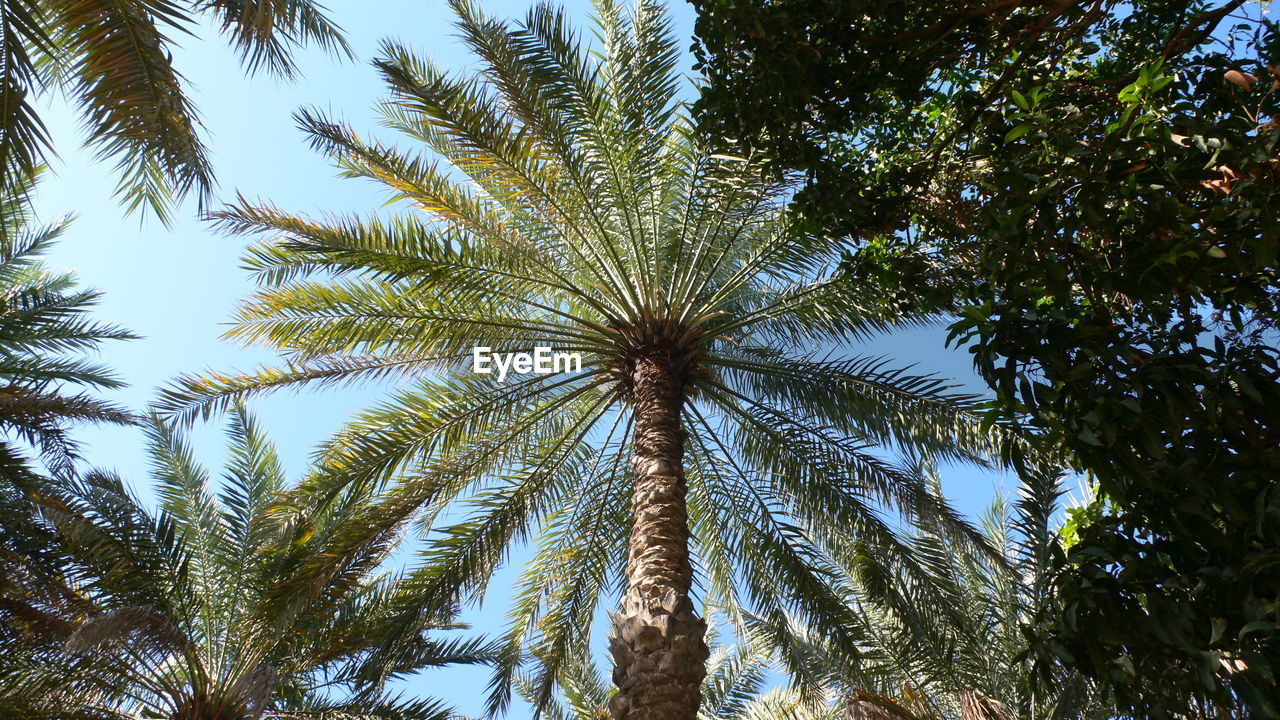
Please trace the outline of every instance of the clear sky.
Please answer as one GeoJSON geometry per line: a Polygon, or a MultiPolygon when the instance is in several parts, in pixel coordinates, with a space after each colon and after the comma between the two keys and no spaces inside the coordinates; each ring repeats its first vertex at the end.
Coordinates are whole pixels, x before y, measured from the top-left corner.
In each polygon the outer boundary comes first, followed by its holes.
{"type": "MultiPolygon", "coordinates": [[[[219,339],[238,300],[250,292],[251,284],[239,261],[246,240],[221,237],[198,219],[194,205],[179,210],[170,229],[151,219],[127,218],[112,197],[112,169],[81,150],[77,115],[59,98],[48,98],[43,112],[59,154],[37,197],[36,212],[45,220],[72,213],[78,217],[50,258],[50,265],[76,270],[83,283],[106,293],[97,315],[132,330],[144,339],[111,345],[103,356],[130,385],[112,398],[140,412],[151,401],[157,388],[181,373],[205,369],[247,369],[273,358],[267,350],[238,348],[219,339]]],[[[232,52],[211,30],[183,40],[174,56],[201,113],[218,178],[220,202],[233,199],[236,192],[300,212],[374,212],[386,198],[370,184],[338,178],[325,160],[308,149],[291,116],[300,106],[320,106],[349,119],[360,132],[401,141],[377,126],[372,107],[383,91],[370,63],[382,38],[395,38],[459,71],[471,64],[452,28],[448,8],[442,0],[332,1],[332,15],[345,30],[358,56],[355,61],[335,60],[315,51],[297,56],[304,77],[292,83],[243,75],[232,52]]],[[[280,447],[286,466],[296,474],[304,467],[309,451],[355,410],[371,403],[383,388],[278,395],[252,405],[280,447]]],[[[863,352],[891,357],[978,388],[966,353],[945,348],[941,329],[897,333],[874,342],[863,352]]],[[[94,465],[119,471],[146,498],[146,459],[137,429],[89,429],[80,431],[85,456],[94,465]]],[[[487,673],[470,669],[428,672],[405,689],[444,697],[466,712],[480,714],[487,673]]],[[[974,513],[988,502],[1001,479],[965,470],[945,474],[945,489],[962,509],[974,513]]],[[[509,572],[501,575],[481,609],[469,609],[465,617],[480,632],[500,632],[509,572]]],[[[195,429],[196,446],[215,473],[221,462],[221,426],[213,423],[195,429]]],[[[485,11],[497,17],[522,17],[530,0],[483,0],[485,11]]],[[[692,12],[680,1],[671,7],[680,37],[691,38],[692,12]]],[[[588,28],[589,2],[565,3],[580,27],[588,28]]],[[[516,704],[509,717],[527,717],[527,709],[516,704]]]]}

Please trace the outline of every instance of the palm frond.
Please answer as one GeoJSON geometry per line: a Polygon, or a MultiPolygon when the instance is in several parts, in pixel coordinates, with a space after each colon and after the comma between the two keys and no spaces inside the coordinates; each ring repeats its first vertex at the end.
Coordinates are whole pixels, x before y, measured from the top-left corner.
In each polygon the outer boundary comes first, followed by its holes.
{"type": "Polygon", "coordinates": [[[313,44],[326,52],[352,58],[354,54],[340,28],[325,16],[322,6],[310,0],[200,0],[194,5],[197,11],[212,14],[240,56],[241,64],[251,73],[265,71],[284,78],[292,78],[299,72],[291,54],[304,45],[313,44]]]}
{"type": "Polygon", "coordinates": [[[83,112],[87,140],[100,158],[114,160],[120,179],[116,189],[129,212],[145,206],[167,223],[175,200],[194,192],[202,207],[209,198],[214,184],[212,168],[199,129],[195,107],[186,94],[182,77],[172,64],[172,34],[191,35],[192,29],[185,8],[170,0],[79,0],[63,4],[57,10],[58,42],[74,60],[68,74],[72,78],[70,91],[83,112]]]}
{"type": "MultiPolygon", "coordinates": [[[[20,0],[7,0],[0,21],[0,183],[6,196],[23,200],[29,195],[29,179],[53,151],[52,141],[31,100],[52,89],[64,90],[79,107],[87,141],[100,159],[115,162],[118,196],[129,211],[145,207],[167,224],[177,203],[193,194],[203,210],[214,188],[214,178],[195,108],[186,91],[186,82],[173,63],[172,50],[177,40],[192,35],[196,14],[210,14],[240,54],[242,64],[250,73],[263,69],[288,78],[297,72],[291,53],[307,43],[350,58],[351,51],[339,28],[328,19],[322,7],[310,0],[80,0],[52,4],[20,0]]],[[[9,230],[0,225],[0,236],[9,230]]]]}

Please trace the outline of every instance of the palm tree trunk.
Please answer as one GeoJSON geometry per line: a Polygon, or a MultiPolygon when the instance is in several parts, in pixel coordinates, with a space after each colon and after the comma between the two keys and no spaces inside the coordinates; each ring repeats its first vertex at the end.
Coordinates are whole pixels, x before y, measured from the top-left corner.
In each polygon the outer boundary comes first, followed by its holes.
{"type": "Polygon", "coordinates": [[[626,571],[628,584],[619,612],[613,615],[613,631],[609,643],[614,662],[613,679],[619,690],[609,706],[615,720],[695,720],[701,699],[700,686],[706,672],[705,622],[696,615],[690,596],[693,574],[688,545],[689,533],[686,505],[686,484],[682,465],[684,433],[679,424],[684,398],[684,378],[666,350],[654,350],[636,358],[631,379],[634,420],[634,436],[632,522],[626,571]]]}

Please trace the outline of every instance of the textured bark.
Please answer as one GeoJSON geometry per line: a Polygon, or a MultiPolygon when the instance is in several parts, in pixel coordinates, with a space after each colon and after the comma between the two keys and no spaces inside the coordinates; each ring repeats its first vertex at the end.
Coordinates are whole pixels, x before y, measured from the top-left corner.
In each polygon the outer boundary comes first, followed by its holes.
{"type": "Polygon", "coordinates": [[[846,720],[916,720],[915,716],[893,700],[882,695],[859,690],[855,690],[846,700],[845,713],[846,720]]]}
{"type": "Polygon", "coordinates": [[[706,672],[705,622],[697,616],[690,597],[693,575],[689,554],[686,484],[682,465],[684,434],[680,427],[684,380],[683,369],[676,367],[667,351],[655,350],[636,357],[631,373],[634,431],[632,522],[627,561],[628,588],[623,597],[620,611],[613,615],[613,629],[609,645],[614,661],[613,679],[619,690],[609,705],[615,720],[695,720],[701,699],[700,686],[706,672]]]}
{"type": "Polygon", "coordinates": [[[961,693],[961,720],[1014,720],[1014,713],[1007,705],[999,701],[985,696],[978,691],[968,690],[961,693]]]}

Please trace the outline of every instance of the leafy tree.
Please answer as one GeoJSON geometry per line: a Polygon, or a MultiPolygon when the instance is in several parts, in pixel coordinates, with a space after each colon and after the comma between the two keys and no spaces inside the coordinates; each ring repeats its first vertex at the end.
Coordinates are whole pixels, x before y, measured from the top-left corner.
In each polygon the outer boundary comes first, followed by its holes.
{"type": "Polygon", "coordinates": [[[217,491],[183,439],[156,423],[146,428],[160,506],[158,513],[147,510],[111,473],[93,472],[42,498],[42,519],[51,528],[64,584],[60,592],[28,593],[25,604],[7,603],[0,666],[0,709],[6,718],[228,720],[351,718],[362,720],[416,720],[449,718],[449,710],[438,701],[397,697],[384,690],[386,681],[443,664],[483,662],[490,656],[481,640],[439,641],[428,636],[430,631],[451,627],[446,612],[421,613],[408,628],[397,610],[405,578],[379,569],[395,545],[391,532],[370,541],[357,553],[347,553],[341,566],[318,575],[308,571],[331,550],[336,528],[362,501],[351,494],[325,511],[304,516],[274,504],[288,487],[274,448],[250,415],[237,407],[229,425],[229,461],[217,491]],[[304,592],[288,584],[303,574],[309,583],[304,592]]]}
{"type": "Polygon", "coordinates": [[[241,0],[3,0],[0,4],[0,190],[6,194],[16,190],[53,150],[52,141],[36,109],[36,99],[51,90],[61,90],[81,110],[88,143],[100,158],[114,160],[119,179],[116,191],[130,211],[145,205],[166,221],[173,201],[193,192],[204,202],[215,181],[199,131],[199,119],[172,58],[175,37],[192,36],[198,18],[210,19],[236,48],[248,72],[263,70],[288,78],[296,71],[289,53],[308,41],[331,51],[349,53],[345,40],[314,0],[245,1],[241,0]]]}
{"type": "Polygon", "coordinates": [[[1084,515],[1062,575],[1064,610],[1046,648],[1095,677],[1111,680],[1133,712],[1234,714],[1242,703],[1254,717],[1279,717],[1280,587],[1277,479],[1280,475],[1280,363],[1277,339],[1277,87],[1280,53],[1274,25],[1246,2],[945,3],[811,2],[739,3],[698,1],[702,65],[711,78],[701,106],[708,129],[774,159],[774,172],[804,171],[809,182],[796,201],[813,231],[850,235],[861,243],[846,267],[900,288],[895,297],[907,306],[957,307],[953,337],[973,351],[977,368],[997,393],[997,416],[1032,427],[1100,483],[1103,497],[1084,515]]]}
{"type": "Polygon", "coordinates": [[[481,59],[477,77],[456,78],[393,43],[376,62],[393,95],[382,107],[387,124],[427,147],[427,154],[360,139],[348,126],[308,111],[299,121],[349,176],[375,180],[418,211],[381,218],[306,218],[245,201],[217,215],[224,231],[273,235],[248,255],[263,288],[242,307],[230,336],[286,352],[287,365],[244,375],[184,377],[160,401],[167,417],[188,421],[221,409],[234,398],[275,389],[396,378],[411,383],[383,405],[358,417],[326,450],[327,472],[308,489],[313,499],[347,486],[376,486],[393,473],[405,475],[364,522],[352,524],[351,540],[420,512],[424,526],[438,529],[410,583],[428,606],[478,596],[513,544],[530,539],[536,552],[518,586],[492,708],[500,709],[526,648],[538,662],[539,698],[548,698],[560,666],[586,643],[601,594],[625,586],[612,628],[616,718],[693,719],[707,651],[692,598],[697,564],[710,592],[763,611],[789,608],[853,653],[848,609],[829,585],[827,567],[891,564],[910,573],[915,562],[881,513],[886,509],[979,543],[978,534],[915,473],[885,456],[903,448],[922,457],[986,463],[1019,446],[979,427],[977,402],[935,379],[890,369],[878,358],[853,359],[828,351],[894,326],[924,321],[885,304],[878,286],[843,283],[834,267],[843,245],[831,236],[798,233],[780,206],[785,187],[765,181],[750,161],[713,153],[680,113],[675,44],[659,5],[642,1],[631,14],[607,0],[598,4],[600,52],[592,55],[556,10],[539,5],[518,25],[488,18],[466,2],[454,2],[462,37],[481,59]],[[581,366],[567,372],[498,378],[472,371],[476,345],[501,353],[532,352],[540,345],[581,354],[581,366]]]}

